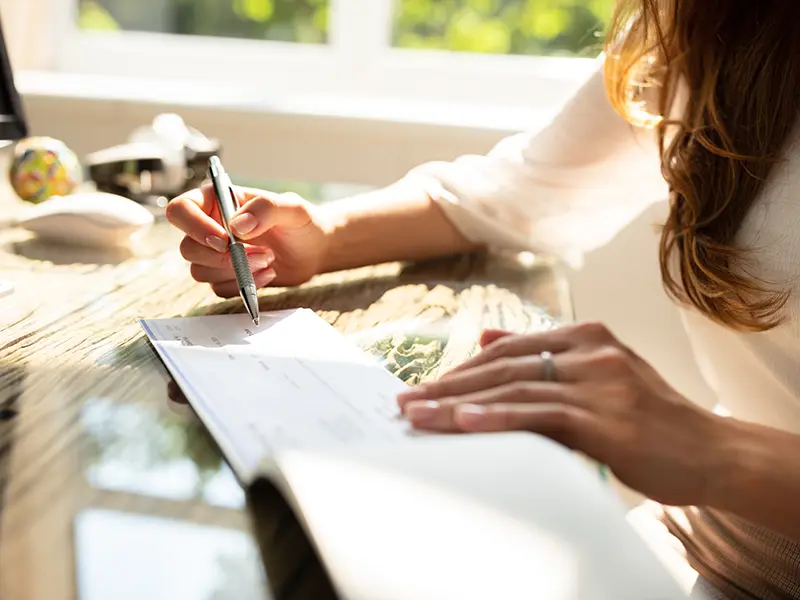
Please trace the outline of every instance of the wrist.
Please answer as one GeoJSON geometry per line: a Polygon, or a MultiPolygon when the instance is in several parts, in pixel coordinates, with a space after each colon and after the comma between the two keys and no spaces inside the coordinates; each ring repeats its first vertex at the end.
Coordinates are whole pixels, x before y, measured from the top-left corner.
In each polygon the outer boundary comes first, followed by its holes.
{"type": "Polygon", "coordinates": [[[318,209],[318,225],[323,235],[323,250],[320,260],[320,271],[329,272],[388,262],[422,260],[468,250],[475,246],[464,238],[416,179],[406,178],[388,187],[351,198],[324,205],[318,209]]]}
{"type": "Polygon", "coordinates": [[[320,255],[319,273],[327,273],[343,269],[341,262],[342,246],[341,241],[346,238],[345,232],[347,227],[348,217],[345,201],[337,201],[320,206],[317,210],[316,221],[322,236],[322,245],[320,255]]]}
{"type": "Polygon", "coordinates": [[[317,214],[317,224],[322,234],[322,246],[319,269],[319,273],[329,273],[361,266],[356,256],[352,256],[356,250],[353,246],[358,244],[357,236],[353,232],[352,222],[355,209],[360,201],[360,197],[356,197],[330,202],[319,207],[317,214]]]}
{"type": "Polygon", "coordinates": [[[714,433],[710,438],[712,442],[710,467],[706,477],[706,487],[702,505],[723,510],[735,510],[737,498],[741,497],[747,490],[759,485],[758,480],[769,466],[769,461],[759,428],[737,420],[714,415],[714,433]]]}

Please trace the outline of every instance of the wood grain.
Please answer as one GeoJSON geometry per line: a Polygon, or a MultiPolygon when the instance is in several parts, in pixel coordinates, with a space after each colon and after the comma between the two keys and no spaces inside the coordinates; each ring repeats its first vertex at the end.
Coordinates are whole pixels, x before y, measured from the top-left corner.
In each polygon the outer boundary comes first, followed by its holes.
{"type": "MultiPolygon", "coordinates": [[[[122,514],[164,518],[158,523],[178,522],[265,535],[262,522],[253,523],[214,443],[190,412],[167,399],[166,374],[147,344],[137,318],[241,311],[241,301],[220,301],[205,286],[193,283],[176,249],[179,235],[162,222],[133,250],[107,252],[47,245],[13,228],[0,233],[0,280],[13,280],[17,291],[0,300],[0,488],[2,492],[0,542],[0,597],[4,600],[53,600],[82,598],[76,569],[93,558],[76,551],[76,524],[87,510],[101,509],[122,514]],[[153,482],[155,474],[178,466],[191,470],[191,477],[172,477],[170,491],[153,482]],[[231,498],[214,499],[221,489],[231,498]]],[[[412,265],[393,264],[322,276],[299,288],[262,290],[261,309],[309,306],[356,342],[380,355],[388,368],[412,383],[429,377],[473,352],[479,330],[486,326],[526,330],[553,326],[552,316],[569,318],[564,282],[555,264],[528,258],[474,255],[412,265]]],[[[213,597],[261,598],[246,579],[213,597]]],[[[286,597],[306,597],[295,590],[313,590],[313,580],[288,582],[277,573],[286,597]]],[[[137,567],[118,561],[120,573],[137,567]]]]}

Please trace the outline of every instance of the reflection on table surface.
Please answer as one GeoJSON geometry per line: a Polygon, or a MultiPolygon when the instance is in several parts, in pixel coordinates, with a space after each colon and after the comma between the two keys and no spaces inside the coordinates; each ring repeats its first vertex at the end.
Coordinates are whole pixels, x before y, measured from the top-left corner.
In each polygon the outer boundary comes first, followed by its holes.
{"type": "Polygon", "coordinates": [[[75,543],[78,599],[83,600],[141,600],[264,600],[268,598],[267,588],[257,551],[248,534],[235,530],[113,510],[84,509],[75,518],[75,543]]]}
{"type": "MultiPolygon", "coordinates": [[[[190,409],[167,398],[167,374],[143,336],[137,318],[241,311],[240,300],[223,301],[190,280],[187,267],[176,250],[180,235],[160,221],[138,247],[120,255],[44,244],[17,230],[0,231],[0,280],[14,280],[16,292],[0,300],[0,466],[0,484],[3,489],[0,542],[0,595],[4,600],[140,598],[245,599],[267,597],[244,495],[213,441],[190,409]]],[[[262,291],[261,310],[308,306],[382,361],[386,368],[412,384],[429,378],[473,352],[478,334],[483,326],[525,330],[553,327],[554,317],[570,319],[564,284],[556,264],[541,259],[478,255],[455,257],[418,265],[386,265],[323,276],[298,289],[262,291]]]]}
{"type": "Polygon", "coordinates": [[[213,506],[241,509],[244,505],[244,493],[199,421],[191,416],[178,416],[174,411],[146,405],[128,404],[120,405],[108,399],[94,398],[87,400],[81,411],[81,424],[84,431],[84,473],[88,484],[98,489],[157,497],[180,502],[201,501],[213,506]]]}

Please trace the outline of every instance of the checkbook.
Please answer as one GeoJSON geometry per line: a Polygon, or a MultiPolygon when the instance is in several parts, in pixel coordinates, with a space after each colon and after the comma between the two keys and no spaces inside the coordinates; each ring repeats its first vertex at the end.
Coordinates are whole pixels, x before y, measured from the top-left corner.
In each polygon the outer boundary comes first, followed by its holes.
{"type": "Polygon", "coordinates": [[[144,332],[162,362],[220,448],[243,488],[266,484],[277,490],[295,515],[340,599],[524,598],[637,600],[687,598],[678,585],[625,520],[625,507],[587,464],[562,446],[533,434],[514,432],[473,435],[423,435],[411,429],[400,413],[394,398],[407,386],[374,358],[309,308],[261,313],[259,328],[244,314],[139,320],[144,332]]]}

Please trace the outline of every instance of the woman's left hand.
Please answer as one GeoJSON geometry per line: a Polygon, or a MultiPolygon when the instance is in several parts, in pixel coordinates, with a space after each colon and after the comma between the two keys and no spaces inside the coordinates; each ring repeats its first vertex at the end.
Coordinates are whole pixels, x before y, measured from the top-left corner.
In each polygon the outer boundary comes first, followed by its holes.
{"type": "Polygon", "coordinates": [[[400,396],[397,401],[412,424],[419,429],[454,432],[478,432],[526,430],[546,436],[609,466],[620,481],[654,500],[671,505],[704,505],[711,474],[724,457],[724,443],[727,432],[725,420],[689,402],[669,385],[647,363],[619,342],[602,324],[584,323],[541,333],[520,335],[497,331],[486,331],[481,339],[482,351],[437,381],[421,385],[400,396]],[[555,373],[545,381],[547,365],[540,354],[550,352],[555,373]]]}

